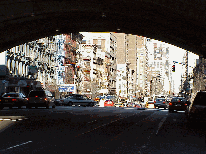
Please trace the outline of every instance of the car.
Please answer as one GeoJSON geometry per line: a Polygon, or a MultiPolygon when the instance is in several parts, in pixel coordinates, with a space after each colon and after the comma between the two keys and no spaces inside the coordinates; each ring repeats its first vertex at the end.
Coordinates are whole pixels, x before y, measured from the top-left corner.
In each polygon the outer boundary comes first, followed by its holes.
{"type": "Polygon", "coordinates": [[[127,103],[127,102],[126,98],[121,98],[117,101],[123,103],[127,103]]]}
{"type": "Polygon", "coordinates": [[[185,111],[188,104],[188,100],[187,102],[186,98],[182,97],[173,97],[171,101],[169,103],[169,109],[168,107],[169,111],[170,112],[174,112],[174,110],[179,111],[185,111]]]}
{"type": "Polygon", "coordinates": [[[88,106],[92,107],[96,105],[97,103],[97,102],[89,98],[85,95],[79,94],[71,94],[71,95],[65,98],[64,101],[64,105],[67,106],[77,105],[80,106],[88,106]]]}
{"type": "Polygon", "coordinates": [[[64,100],[62,99],[55,99],[54,104],[57,106],[63,106],[63,104],[64,100]]]}
{"type": "Polygon", "coordinates": [[[117,107],[124,107],[124,103],[118,102],[120,103],[115,103],[114,106],[117,107]]]}
{"type": "Polygon", "coordinates": [[[114,107],[114,102],[112,100],[108,99],[104,101],[104,106],[107,107],[105,106],[110,107],[114,107]]]}
{"type": "Polygon", "coordinates": [[[141,108],[142,108],[140,104],[134,104],[134,107],[141,108]]]}
{"type": "Polygon", "coordinates": [[[142,101],[144,102],[139,101],[138,104],[140,104],[142,108],[145,108],[146,106],[146,102],[142,101]]]}
{"type": "Polygon", "coordinates": [[[206,120],[206,100],[205,102],[206,98],[206,91],[198,91],[194,97],[195,98],[191,100],[191,104],[187,107],[185,113],[188,120],[188,122],[203,121],[205,122],[206,120]]]}
{"type": "Polygon", "coordinates": [[[157,98],[154,102],[154,107],[157,108],[164,108],[164,109],[168,108],[168,104],[165,98],[157,98]]]}
{"type": "Polygon", "coordinates": [[[11,92],[3,94],[1,98],[0,99],[0,109],[3,109],[5,107],[9,107],[11,109],[13,107],[23,108],[22,107],[22,106],[26,106],[28,102],[28,98],[22,93],[14,92],[11,92]]]}
{"type": "Polygon", "coordinates": [[[149,101],[147,102],[146,103],[146,108],[155,108],[154,101],[149,101]]]}
{"type": "Polygon", "coordinates": [[[54,107],[55,109],[54,98],[51,93],[45,92],[44,90],[38,91],[32,90],[31,92],[30,90],[28,97],[28,101],[27,108],[29,108],[36,107],[34,108],[42,107],[46,107],[48,109],[51,104],[53,109],[54,107]]]}

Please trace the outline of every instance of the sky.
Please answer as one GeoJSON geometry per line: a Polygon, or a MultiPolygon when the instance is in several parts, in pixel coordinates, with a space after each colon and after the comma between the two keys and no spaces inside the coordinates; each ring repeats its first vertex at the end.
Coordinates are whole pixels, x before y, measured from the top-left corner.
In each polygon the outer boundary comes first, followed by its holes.
{"type": "MultiPolygon", "coordinates": [[[[173,61],[177,61],[178,63],[175,64],[175,72],[172,72],[172,80],[174,80],[174,88],[176,93],[180,92],[179,91],[179,87],[181,83],[181,75],[184,75],[185,73],[185,65],[177,64],[183,62],[183,57],[185,56],[186,50],[183,49],[172,45],[169,45],[170,51],[170,58],[169,56],[170,63],[173,63],[173,61]]],[[[188,61],[188,66],[193,66],[188,68],[188,72],[192,74],[193,68],[191,68],[194,67],[196,63],[196,59],[199,59],[199,56],[191,52],[189,52],[188,61]]]]}
{"type": "Polygon", "coordinates": [[[0,53],[0,65],[5,65],[6,63],[5,52],[1,52],[3,53],[0,53]]]}

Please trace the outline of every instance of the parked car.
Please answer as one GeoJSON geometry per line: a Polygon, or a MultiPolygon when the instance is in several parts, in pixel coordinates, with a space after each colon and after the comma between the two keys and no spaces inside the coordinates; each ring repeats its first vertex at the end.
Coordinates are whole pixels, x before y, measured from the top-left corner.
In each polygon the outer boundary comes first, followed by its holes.
{"type": "Polygon", "coordinates": [[[199,91],[194,98],[194,100],[191,100],[191,104],[187,107],[185,113],[187,117],[189,122],[200,121],[205,121],[206,119],[206,91],[199,91]]]}
{"type": "Polygon", "coordinates": [[[72,94],[72,95],[65,98],[64,101],[64,105],[69,106],[75,105],[84,106],[88,106],[92,107],[96,105],[97,103],[97,102],[93,100],[88,98],[86,95],[76,94],[72,94]]]}
{"type": "Polygon", "coordinates": [[[157,108],[164,108],[164,109],[168,108],[168,104],[165,98],[157,98],[154,102],[154,107],[157,108]]]}
{"type": "Polygon", "coordinates": [[[32,92],[31,90],[28,96],[28,101],[27,108],[36,107],[34,108],[43,107],[49,108],[50,104],[52,107],[53,108],[55,108],[54,100],[54,96],[53,98],[52,94],[49,93],[42,90],[43,91],[36,91],[32,90],[32,92]]]}
{"type": "Polygon", "coordinates": [[[188,103],[188,101],[183,97],[173,97],[171,101],[169,103],[169,112],[174,112],[174,110],[179,111],[185,111],[187,107],[188,103]]]}
{"type": "Polygon", "coordinates": [[[14,92],[11,92],[3,94],[1,98],[0,99],[0,109],[3,109],[5,107],[9,107],[11,109],[12,107],[16,107],[21,108],[22,106],[26,106],[28,102],[28,98],[22,93],[14,92]]]}

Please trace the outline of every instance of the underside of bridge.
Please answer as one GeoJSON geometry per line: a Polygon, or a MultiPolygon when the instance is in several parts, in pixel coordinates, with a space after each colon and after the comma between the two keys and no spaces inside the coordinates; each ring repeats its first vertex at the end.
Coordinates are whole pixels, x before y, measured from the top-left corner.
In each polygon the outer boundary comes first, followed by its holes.
{"type": "Polygon", "coordinates": [[[8,0],[0,2],[0,15],[0,31],[1,35],[0,42],[1,52],[16,45],[44,37],[54,35],[56,34],[80,32],[86,31],[87,32],[119,32],[152,38],[172,44],[206,57],[206,33],[206,21],[205,10],[206,2],[202,0],[195,0],[191,1],[187,0],[169,0],[114,0],[110,2],[97,0],[77,0],[73,1],[63,0],[8,0]]]}

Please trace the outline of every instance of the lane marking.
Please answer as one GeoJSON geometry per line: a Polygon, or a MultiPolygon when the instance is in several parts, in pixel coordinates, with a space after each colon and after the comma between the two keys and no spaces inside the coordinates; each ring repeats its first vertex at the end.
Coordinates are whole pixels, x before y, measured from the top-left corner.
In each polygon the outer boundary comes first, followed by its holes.
{"type": "Polygon", "coordinates": [[[156,135],[157,135],[159,130],[163,124],[167,117],[164,117],[160,122],[158,126],[158,130],[156,131],[156,135]]]}
{"type": "Polygon", "coordinates": [[[13,146],[2,150],[0,151],[3,151],[11,149],[24,145],[32,142],[33,141],[27,141],[29,142],[24,142],[24,143],[13,146]]]}

